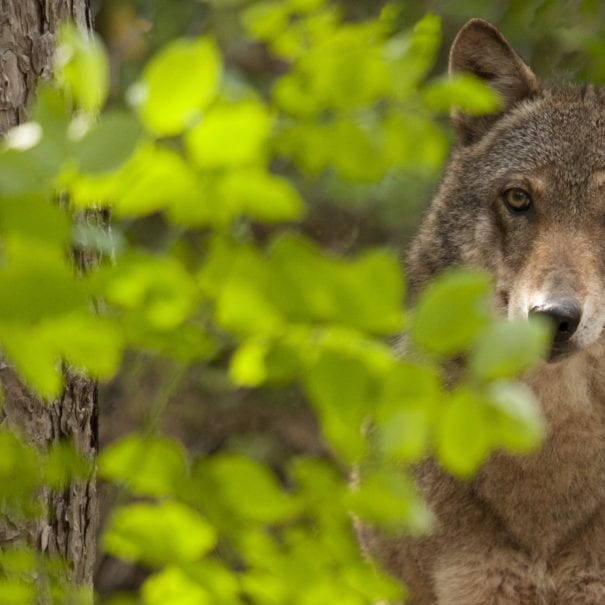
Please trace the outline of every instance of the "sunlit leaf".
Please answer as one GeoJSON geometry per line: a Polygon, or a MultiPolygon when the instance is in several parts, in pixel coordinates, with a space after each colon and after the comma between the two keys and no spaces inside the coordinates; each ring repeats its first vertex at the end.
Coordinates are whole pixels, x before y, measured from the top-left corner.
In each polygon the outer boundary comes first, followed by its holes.
{"type": "Polygon", "coordinates": [[[185,320],[192,311],[195,303],[195,288],[192,280],[180,263],[173,258],[136,255],[128,259],[124,258],[119,266],[109,271],[105,292],[109,301],[124,308],[138,311],[153,326],[159,329],[170,329],[176,327],[185,320]]]}
{"type": "Polygon", "coordinates": [[[153,133],[164,136],[178,134],[192,124],[212,101],[216,95],[220,81],[222,68],[221,59],[214,42],[206,38],[177,40],[168,44],[153,58],[144,71],[141,87],[140,102],[137,98],[140,114],[143,122],[153,133]]]}
{"type": "Polygon", "coordinates": [[[212,603],[211,597],[202,586],[194,581],[178,567],[168,566],[160,572],[148,578],[142,586],[141,593],[145,605],[208,605],[212,603]]]}
{"type": "Polygon", "coordinates": [[[210,169],[243,165],[265,163],[265,142],[271,129],[272,121],[267,109],[258,101],[245,101],[230,105],[218,105],[206,112],[200,123],[188,132],[185,139],[189,153],[198,166],[205,169],[210,169]]]}
{"type": "Polygon", "coordinates": [[[105,49],[100,39],[95,33],[85,32],[71,24],[64,24],[59,34],[59,40],[55,55],[55,74],[61,85],[65,87],[72,96],[77,105],[87,112],[96,112],[100,110],[105,102],[109,88],[109,67],[105,49]]]}
{"type": "Polygon", "coordinates": [[[370,409],[374,394],[372,390],[373,384],[366,368],[357,360],[340,355],[326,352],[305,378],[305,385],[310,398],[318,412],[325,435],[335,450],[347,460],[355,460],[361,457],[367,446],[361,430],[362,424],[370,409]]]}
{"type": "Polygon", "coordinates": [[[293,499],[279,486],[276,480],[267,468],[252,459],[236,455],[222,454],[205,461],[202,467],[203,473],[210,474],[215,484],[220,491],[220,495],[240,521],[244,520],[260,523],[269,523],[283,521],[290,518],[297,510],[297,506],[293,499]],[[246,493],[246,498],[242,498],[242,493],[246,493]]]}
{"type": "Polygon", "coordinates": [[[256,3],[246,10],[243,16],[243,22],[247,30],[256,37],[263,40],[269,40],[276,36],[283,31],[288,22],[290,11],[291,10],[287,3],[273,0],[271,1],[265,1],[256,3]]]}
{"type": "Polygon", "coordinates": [[[441,354],[451,354],[460,352],[470,345],[486,325],[489,317],[488,295],[489,291],[489,281],[486,275],[459,270],[444,275],[432,282],[420,296],[411,324],[411,335],[416,343],[429,351],[441,354]]]}
{"type": "Polygon", "coordinates": [[[262,340],[247,340],[238,349],[231,360],[230,369],[230,374],[235,383],[244,386],[258,386],[266,379],[267,373],[265,365],[265,360],[268,350],[268,343],[262,340]]]}
{"type": "Polygon", "coordinates": [[[412,480],[401,471],[374,471],[366,474],[362,473],[360,484],[353,488],[347,499],[353,511],[361,516],[364,520],[377,523],[386,529],[398,531],[426,532],[431,528],[432,516],[423,503],[412,480]]]}
{"type": "Polygon", "coordinates": [[[105,114],[97,125],[81,140],[74,144],[74,151],[81,170],[86,173],[95,173],[113,170],[121,164],[134,152],[141,129],[135,118],[126,112],[116,111],[105,114]]]}
{"type": "Polygon", "coordinates": [[[254,218],[265,222],[282,221],[293,221],[302,217],[304,207],[302,199],[290,181],[281,177],[260,171],[250,170],[241,170],[237,172],[230,172],[220,183],[217,190],[218,202],[231,209],[232,215],[246,214],[254,218]]]}
{"type": "Polygon", "coordinates": [[[9,360],[15,367],[21,377],[29,387],[42,397],[49,399],[56,398],[60,394],[63,384],[63,376],[60,364],[59,352],[55,344],[45,340],[38,342],[34,330],[22,328],[11,329],[3,325],[0,329],[0,341],[9,360]]]}
{"type": "Polygon", "coordinates": [[[189,508],[176,502],[167,501],[157,504],[136,503],[121,507],[114,511],[103,540],[106,550],[115,556],[128,561],[139,561],[153,565],[164,565],[198,560],[212,548],[216,541],[215,531],[201,516],[189,508]]]}
{"type": "Polygon", "coordinates": [[[502,102],[494,90],[477,77],[470,74],[457,74],[446,79],[439,79],[427,86],[424,92],[425,103],[433,110],[447,112],[453,107],[473,115],[479,115],[493,113],[501,108],[502,102]]]}
{"type": "Polygon", "coordinates": [[[487,457],[491,443],[491,435],[489,419],[489,409],[486,401],[467,389],[459,389],[453,393],[444,401],[439,420],[437,439],[437,451],[440,462],[453,474],[466,477],[471,475],[487,457]]]}
{"type": "Polygon", "coordinates": [[[96,377],[103,378],[110,378],[116,370],[121,359],[122,347],[122,336],[119,332],[117,325],[110,320],[98,317],[88,313],[72,313],[44,322],[38,330],[39,338],[53,343],[64,359],[76,367],[84,370],[96,377]]]}
{"type": "Polygon", "coordinates": [[[470,365],[475,375],[481,378],[490,380],[514,377],[527,370],[546,352],[550,344],[550,327],[544,323],[532,321],[506,322],[502,321],[492,325],[486,333],[482,335],[472,353],[470,365]]]}
{"type": "Polygon", "coordinates": [[[112,444],[103,450],[99,457],[99,468],[101,476],[109,480],[127,485],[134,492],[139,494],[159,496],[173,494],[181,481],[186,477],[187,471],[186,455],[180,442],[163,437],[146,437],[133,434],[112,444]]]}
{"type": "Polygon", "coordinates": [[[75,448],[73,444],[67,441],[52,443],[43,467],[44,482],[56,489],[64,489],[70,482],[80,480],[85,480],[91,476],[93,469],[92,461],[85,459],[75,448]]]}
{"type": "Polygon", "coordinates": [[[524,453],[534,449],[540,444],[546,433],[546,425],[538,403],[530,389],[524,385],[501,382],[493,385],[489,393],[489,401],[497,412],[495,435],[496,442],[511,450],[524,453]]]}

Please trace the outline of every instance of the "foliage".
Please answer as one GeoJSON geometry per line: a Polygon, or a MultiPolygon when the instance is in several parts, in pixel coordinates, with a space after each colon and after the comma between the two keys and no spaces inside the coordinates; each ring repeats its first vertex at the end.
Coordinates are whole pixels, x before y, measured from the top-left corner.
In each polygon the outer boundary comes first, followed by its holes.
{"type": "MultiPolygon", "coordinates": [[[[0,345],[29,387],[48,399],[61,393],[63,362],[103,380],[116,374],[125,351],[141,351],[205,370],[227,357],[231,389],[299,383],[316,413],[333,459],[298,458],[289,462],[282,477],[261,461],[234,451],[193,459],[179,442],[156,433],[131,435],[107,448],[99,457],[100,476],[122,486],[138,500],[114,509],[102,543],[107,553],[146,565],[151,571],[138,596],[120,598],[125,603],[361,604],[401,598],[404,588],[362,558],[352,530],[350,512],[390,532],[429,532],[431,519],[414,487],[409,467],[431,453],[456,476],[468,478],[495,447],[523,453],[539,444],[543,426],[530,395],[513,382],[537,360],[546,345],[542,328],[525,324],[505,326],[490,312],[488,277],[459,270],[436,281],[410,310],[404,309],[404,283],[397,259],[386,249],[373,249],[347,256],[324,250],[296,227],[309,209],[303,191],[327,174],[342,184],[380,186],[397,175],[436,175],[448,150],[440,116],[454,104],[476,114],[495,110],[499,101],[490,90],[471,78],[428,79],[441,40],[440,19],[431,13],[403,32],[397,7],[389,3],[375,20],[346,21],[334,5],[317,0],[253,3],[241,16],[249,38],[261,41],[285,67],[266,94],[232,74],[215,40],[209,36],[172,41],[153,56],[128,92],[129,109],[105,108],[108,67],[101,43],[85,40],[72,28],[64,29],[56,60],[57,81],[40,89],[29,122],[9,132],[0,162],[0,216],[3,261],[0,271],[0,345]],[[123,225],[159,216],[179,235],[168,245],[142,246],[107,234],[80,218],[104,205],[111,208],[118,236],[123,225]],[[101,266],[83,275],[74,271],[68,251],[71,246],[90,248],[106,256],[101,266]],[[469,359],[458,385],[444,385],[443,368],[453,354],[469,359]],[[387,341],[405,329],[407,356],[399,356],[387,341]],[[350,488],[347,471],[354,464],[362,471],[358,486],[350,488]],[[269,228],[267,239],[256,236],[259,224],[269,228]]],[[[20,479],[2,501],[18,509],[40,484],[63,482],[78,469],[71,456],[45,458],[5,433],[0,434],[0,474],[20,479]]],[[[21,572],[1,564],[19,602],[21,572]]]]}

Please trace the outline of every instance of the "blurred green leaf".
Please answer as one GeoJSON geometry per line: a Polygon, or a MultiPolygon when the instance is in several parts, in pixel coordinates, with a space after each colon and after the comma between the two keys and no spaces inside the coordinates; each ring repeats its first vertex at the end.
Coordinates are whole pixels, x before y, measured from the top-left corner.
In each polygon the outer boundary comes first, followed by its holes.
{"type": "Polygon", "coordinates": [[[382,394],[375,411],[379,443],[382,453],[388,459],[410,461],[419,460],[426,454],[430,441],[431,429],[439,412],[438,407],[443,395],[438,374],[435,370],[429,367],[400,360],[392,369],[385,378],[382,394]]]}
{"type": "Polygon", "coordinates": [[[145,605],[210,605],[213,601],[207,591],[199,584],[194,581],[181,569],[169,565],[160,572],[148,578],[142,586],[141,592],[145,605]]]}
{"type": "Polygon", "coordinates": [[[109,67],[105,49],[100,39],[96,34],[82,31],[72,24],[64,24],[59,33],[57,48],[55,54],[55,74],[58,81],[72,96],[77,106],[81,107],[85,112],[96,113],[101,109],[105,102],[109,88],[109,67]]]}
{"type": "Polygon", "coordinates": [[[291,182],[285,178],[255,170],[240,170],[228,173],[221,181],[217,190],[218,202],[231,209],[232,215],[246,214],[255,219],[266,222],[283,221],[293,221],[301,218],[304,208],[303,201],[291,182]]]}
{"type": "Polygon", "coordinates": [[[38,330],[38,339],[49,342],[50,346],[54,346],[64,359],[77,368],[83,369],[95,377],[106,379],[112,377],[118,366],[121,359],[122,347],[122,337],[115,323],[107,319],[95,316],[89,313],[78,312],[45,321],[38,330]]]}
{"type": "Polygon", "coordinates": [[[258,523],[272,523],[285,521],[292,517],[297,511],[298,507],[294,499],[281,489],[276,480],[266,467],[249,458],[232,454],[220,454],[202,462],[200,472],[211,477],[214,485],[220,490],[218,494],[233,513],[239,521],[250,521],[258,523]],[[241,494],[247,494],[244,499],[241,494]]]}
{"type": "Polygon", "coordinates": [[[135,493],[143,495],[162,496],[173,495],[178,487],[179,483],[187,477],[187,461],[186,454],[180,442],[164,437],[146,437],[132,434],[105,448],[100,454],[98,463],[101,476],[114,482],[125,484],[135,493]]]}
{"type": "Polygon", "coordinates": [[[265,358],[269,349],[269,344],[264,340],[258,339],[244,341],[237,350],[231,361],[230,368],[230,375],[236,384],[250,387],[257,386],[263,383],[267,377],[267,373],[265,365],[265,358]]]}
{"type": "Polygon", "coordinates": [[[67,441],[54,442],[49,449],[48,455],[43,466],[43,476],[46,483],[56,489],[64,489],[73,481],[83,481],[90,477],[93,471],[93,464],[91,460],[87,460],[78,453],[73,444],[67,441]]]}
{"type": "Polygon", "coordinates": [[[70,193],[73,203],[78,207],[95,207],[100,203],[110,204],[117,217],[139,217],[167,208],[170,212],[181,213],[180,208],[198,207],[206,204],[198,177],[181,155],[161,145],[143,141],[134,153],[116,172],[96,175],[72,173],[64,176],[64,186],[70,193]]]}
{"type": "Polygon", "coordinates": [[[486,275],[460,270],[448,273],[434,280],[421,294],[410,326],[410,333],[415,342],[426,350],[439,354],[453,354],[461,352],[475,341],[478,335],[487,325],[489,318],[489,309],[488,298],[490,283],[486,275]]]}
{"type": "Polygon", "coordinates": [[[62,252],[69,241],[71,220],[69,214],[54,201],[45,195],[37,194],[3,198],[0,204],[0,231],[4,237],[16,237],[23,241],[33,240],[37,242],[55,247],[62,252]]]}
{"type": "Polygon", "coordinates": [[[497,112],[502,106],[502,101],[494,90],[477,77],[470,74],[456,74],[447,78],[438,79],[426,87],[424,91],[424,99],[427,106],[436,111],[446,112],[454,108],[473,115],[481,115],[497,112]]]}
{"type": "Polygon", "coordinates": [[[41,456],[31,445],[27,444],[19,437],[3,427],[0,431],[0,480],[3,486],[3,497],[8,502],[22,499],[22,505],[30,501],[34,494],[34,490],[38,485],[42,476],[41,469],[41,456]]]}
{"type": "Polygon", "coordinates": [[[526,453],[533,450],[539,445],[546,434],[546,424],[540,409],[539,405],[530,389],[523,385],[500,382],[494,384],[489,391],[489,401],[497,413],[495,433],[495,439],[496,443],[516,452],[526,453]]]}
{"type": "Polygon", "coordinates": [[[432,515],[425,506],[412,480],[401,471],[389,471],[383,470],[362,474],[360,485],[353,488],[347,499],[352,511],[361,516],[364,520],[373,522],[390,531],[399,532],[403,530],[414,533],[427,532],[430,528],[432,521],[432,515]]]}
{"type": "Polygon", "coordinates": [[[6,605],[29,605],[34,602],[37,596],[37,591],[34,585],[28,582],[27,583],[22,580],[16,579],[0,579],[0,593],[3,597],[3,603],[6,605]]]}
{"type": "Polygon", "coordinates": [[[363,422],[370,410],[375,394],[373,381],[367,370],[359,360],[345,357],[336,353],[325,352],[317,363],[305,377],[305,384],[308,395],[315,407],[320,418],[323,432],[333,448],[348,461],[358,460],[365,452],[367,445],[361,429],[363,422]]]}
{"type": "Polygon", "coordinates": [[[529,369],[546,353],[551,341],[550,326],[540,322],[517,321],[517,322],[502,321],[494,324],[481,336],[473,350],[470,361],[470,366],[475,376],[485,380],[493,380],[514,377],[529,369]]]}
{"type": "Polygon", "coordinates": [[[127,160],[134,151],[137,144],[141,128],[136,119],[131,115],[123,111],[106,112],[97,124],[80,140],[74,144],[75,156],[82,171],[86,173],[94,173],[105,172],[113,170],[127,160]]]}
{"type": "Polygon", "coordinates": [[[393,333],[401,328],[402,316],[403,283],[398,265],[390,255],[381,251],[369,251],[353,260],[325,256],[310,242],[292,234],[285,234],[275,240],[270,250],[270,290],[276,305],[290,318],[297,321],[313,320],[318,322],[331,321],[357,327],[370,332],[386,334],[393,333]]]}
{"type": "Polygon", "coordinates": [[[129,257],[123,257],[120,264],[107,270],[105,277],[105,291],[108,301],[129,310],[135,310],[153,327],[166,330],[175,328],[185,320],[194,309],[196,295],[195,286],[192,279],[184,268],[176,259],[165,256],[147,256],[140,254],[135,254],[129,257]]]}
{"type": "Polygon", "coordinates": [[[443,403],[438,425],[437,438],[437,452],[439,460],[448,471],[455,475],[467,477],[476,471],[489,453],[491,442],[491,433],[488,415],[489,411],[486,401],[467,389],[461,388],[453,392],[443,403]]]}
{"type": "Polygon", "coordinates": [[[271,128],[272,120],[266,107],[259,102],[250,100],[230,105],[216,105],[205,113],[200,123],[190,130],[185,137],[187,148],[192,158],[200,168],[209,169],[255,164],[265,164],[266,160],[265,144],[271,128]]]}
{"type": "Polygon", "coordinates": [[[138,89],[133,92],[143,122],[152,133],[162,136],[176,135],[190,126],[212,102],[217,94],[222,72],[222,63],[220,55],[213,41],[207,38],[175,40],[167,45],[148,63],[138,89]]]}
{"type": "Polygon", "coordinates": [[[129,561],[139,561],[153,566],[183,563],[197,560],[213,548],[216,542],[215,531],[201,516],[189,508],[176,502],[167,501],[157,504],[136,503],[118,508],[113,513],[107,530],[103,537],[103,544],[107,551],[119,558],[129,561]]]}
{"type": "Polygon", "coordinates": [[[3,325],[0,329],[0,340],[7,357],[15,367],[20,376],[31,389],[40,396],[46,399],[52,399],[59,396],[63,385],[63,376],[60,365],[59,353],[55,344],[48,341],[37,342],[35,331],[26,329],[11,329],[3,325]]]}

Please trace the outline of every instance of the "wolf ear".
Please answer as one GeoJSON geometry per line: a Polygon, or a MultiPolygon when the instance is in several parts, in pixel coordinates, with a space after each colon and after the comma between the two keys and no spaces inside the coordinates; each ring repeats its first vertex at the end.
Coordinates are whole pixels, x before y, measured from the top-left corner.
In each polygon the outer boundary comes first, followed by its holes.
{"type": "Polygon", "coordinates": [[[512,48],[496,27],[481,19],[472,19],[465,24],[456,36],[450,52],[449,69],[450,74],[462,72],[470,73],[482,79],[498,93],[504,103],[501,113],[482,116],[473,116],[454,110],[452,119],[463,144],[469,144],[479,139],[500,116],[522,100],[536,95],[540,89],[540,84],[532,71],[512,48]]]}

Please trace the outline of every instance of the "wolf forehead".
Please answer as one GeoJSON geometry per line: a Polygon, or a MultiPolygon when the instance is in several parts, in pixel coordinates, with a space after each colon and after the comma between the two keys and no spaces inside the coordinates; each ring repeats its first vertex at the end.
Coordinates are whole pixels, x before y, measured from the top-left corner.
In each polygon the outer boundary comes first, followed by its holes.
{"type": "Polygon", "coordinates": [[[469,184],[481,188],[499,181],[505,186],[507,177],[525,177],[543,184],[546,190],[556,189],[561,193],[577,195],[583,190],[602,189],[605,197],[605,89],[588,86],[567,86],[543,90],[537,97],[524,100],[503,117],[475,144],[459,149],[456,171],[460,176],[466,176],[469,184]]]}

